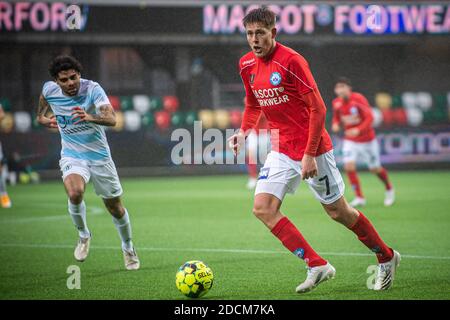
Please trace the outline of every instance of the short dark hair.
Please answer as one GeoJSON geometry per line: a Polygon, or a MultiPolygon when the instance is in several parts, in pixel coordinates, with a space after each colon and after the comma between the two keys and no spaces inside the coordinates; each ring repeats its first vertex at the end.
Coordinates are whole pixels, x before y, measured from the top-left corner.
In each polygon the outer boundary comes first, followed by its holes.
{"type": "Polygon", "coordinates": [[[352,87],[352,84],[350,79],[346,77],[340,76],[342,77],[337,78],[336,82],[335,82],[336,84],[341,83],[345,84],[351,87],[352,87]]]}
{"type": "Polygon", "coordinates": [[[53,78],[57,78],[58,75],[60,71],[64,71],[73,69],[74,70],[80,73],[81,73],[82,69],[82,65],[81,64],[77,59],[72,56],[68,55],[60,55],[53,59],[49,65],[48,70],[50,74],[53,78]]]}
{"type": "Polygon", "coordinates": [[[251,10],[243,19],[242,21],[245,28],[248,24],[255,23],[262,23],[265,27],[269,29],[275,27],[276,17],[275,13],[266,6],[262,6],[262,7],[251,10]]]}

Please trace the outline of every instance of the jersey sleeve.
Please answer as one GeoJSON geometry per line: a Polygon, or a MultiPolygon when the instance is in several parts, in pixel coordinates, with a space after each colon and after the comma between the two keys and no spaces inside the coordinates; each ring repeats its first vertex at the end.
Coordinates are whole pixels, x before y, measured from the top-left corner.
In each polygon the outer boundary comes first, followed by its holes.
{"type": "Polygon", "coordinates": [[[50,81],[46,82],[45,82],[43,86],[41,94],[46,100],[48,96],[50,91],[51,91],[52,86],[52,82],[50,81]]]}
{"type": "Polygon", "coordinates": [[[302,96],[303,101],[307,104],[310,111],[309,124],[307,143],[305,151],[305,154],[315,157],[320,144],[323,132],[325,129],[326,107],[324,102],[318,89],[316,87],[314,90],[302,96]]]}
{"type": "Polygon", "coordinates": [[[240,74],[242,81],[244,85],[245,91],[246,104],[255,106],[259,106],[259,103],[256,98],[250,86],[250,81],[248,73],[246,69],[240,69],[240,74]]]}
{"type": "Polygon", "coordinates": [[[359,132],[363,132],[368,130],[372,127],[373,119],[373,114],[370,105],[361,103],[359,103],[355,106],[359,109],[359,111],[362,115],[363,121],[356,127],[361,131],[359,132]]]}
{"type": "Polygon", "coordinates": [[[92,103],[96,106],[97,110],[100,106],[110,104],[110,102],[105,92],[101,86],[97,84],[93,87],[91,95],[92,103]]]}
{"type": "Polygon", "coordinates": [[[261,108],[258,102],[251,89],[249,79],[245,69],[241,69],[240,73],[245,89],[246,96],[245,97],[245,106],[242,119],[241,130],[245,132],[250,129],[254,128],[257,123],[261,113],[261,108]]]}
{"type": "Polygon", "coordinates": [[[358,103],[362,104],[363,105],[368,106],[370,109],[370,104],[364,95],[360,94],[355,94],[354,99],[356,99],[358,103]]]}
{"type": "Polygon", "coordinates": [[[295,55],[290,58],[288,71],[292,75],[295,86],[298,92],[302,95],[304,95],[314,90],[317,86],[308,64],[306,60],[302,56],[298,55],[295,55]]]}

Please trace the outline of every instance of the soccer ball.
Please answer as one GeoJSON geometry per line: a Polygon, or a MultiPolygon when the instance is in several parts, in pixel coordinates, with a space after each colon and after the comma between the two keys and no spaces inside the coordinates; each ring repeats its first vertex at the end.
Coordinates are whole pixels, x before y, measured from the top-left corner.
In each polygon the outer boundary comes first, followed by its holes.
{"type": "Polygon", "coordinates": [[[201,297],[207,293],[211,288],[213,284],[213,272],[205,263],[201,261],[193,260],[185,263],[179,268],[176,274],[176,286],[179,291],[186,296],[192,298],[197,298],[201,297]]]}

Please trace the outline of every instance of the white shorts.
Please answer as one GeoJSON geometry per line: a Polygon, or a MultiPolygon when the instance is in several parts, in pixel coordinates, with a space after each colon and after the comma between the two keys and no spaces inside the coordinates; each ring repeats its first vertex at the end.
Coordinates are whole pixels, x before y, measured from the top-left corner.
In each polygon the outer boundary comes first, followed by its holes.
{"type": "Polygon", "coordinates": [[[251,161],[264,163],[266,159],[267,155],[270,151],[271,147],[270,138],[270,134],[264,133],[256,134],[253,130],[247,137],[246,141],[248,149],[248,155],[253,158],[251,161]]]}
{"type": "Polygon", "coordinates": [[[370,170],[381,166],[379,146],[377,139],[365,143],[361,143],[348,140],[344,140],[343,145],[343,163],[354,162],[362,162],[366,164],[370,170]]]}
{"type": "Polygon", "coordinates": [[[62,158],[59,163],[62,174],[63,182],[67,176],[71,174],[76,174],[82,176],[86,184],[88,183],[91,177],[94,187],[95,193],[99,196],[105,199],[115,198],[122,195],[123,191],[114,162],[111,161],[103,165],[91,165],[82,160],[70,158],[62,158]]]}
{"type": "MultiPolygon", "coordinates": [[[[284,154],[273,151],[271,151],[268,156],[263,168],[261,169],[256,187],[255,194],[264,193],[268,193],[274,195],[282,201],[286,193],[294,194],[301,181],[301,162],[292,160],[291,158],[284,154]]],[[[312,178],[306,180],[315,197],[323,204],[329,204],[334,202],[343,196],[345,187],[341,174],[337,168],[333,153],[333,150],[330,151],[315,158],[318,166],[318,175],[312,178]]]]}

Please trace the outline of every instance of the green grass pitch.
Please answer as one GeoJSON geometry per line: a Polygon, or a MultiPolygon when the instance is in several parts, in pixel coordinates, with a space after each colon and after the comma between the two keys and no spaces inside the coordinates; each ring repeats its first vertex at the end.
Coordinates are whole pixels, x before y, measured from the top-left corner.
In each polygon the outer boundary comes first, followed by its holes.
{"type": "MultiPolygon", "coordinates": [[[[251,213],[253,193],[245,189],[246,176],[223,176],[178,178],[122,179],[124,190],[123,200],[131,215],[135,245],[141,260],[141,270],[134,272],[124,270],[119,238],[111,219],[89,184],[85,198],[88,209],[88,224],[93,235],[90,257],[81,264],[73,259],[73,249],[78,236],[67,213],[67,202],[62,183],[58,181],[36,185],[22,185],[8,188],[14,205],[12,209],[0,209],[0,239],[1,266],[0,299],[187,299],[178,292],[175,286],[175,274],[179,266],[187,260],[203,260],[212,268],[215,278],[213,288],[203,299],[450,299],[450,171],[416,172],[391,172],[391,178],[397,190],[397,202],[392,208],[385,208],[382,203],[384,194],[382,185],[375,176],[365,173],[361,174],[363,188],[369,204],[362,210],[371,220],[387,243],[399,251],[403,257],[393,288],[385,292],[375,292],[367,289],[368,266],[376,264],[376,259],[356,238],[352,232],[328,218],[306,185],[302,183],[296,194],[285,199],[282,210],[299,228],[314,248],[337,268],[336,278],[321,285],[314,291],[301,295],[295,293],[295,287],[306,277],[304,263],[284,249],[281,244],[251,213]],[[78,264],[81,271],[81,289],[69,290],[66,284],[68,276],[67,267],[78,264]]],[[[347,183],[346,198],[351,199],[352,193],[347,183]]]]}

